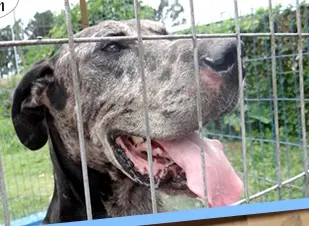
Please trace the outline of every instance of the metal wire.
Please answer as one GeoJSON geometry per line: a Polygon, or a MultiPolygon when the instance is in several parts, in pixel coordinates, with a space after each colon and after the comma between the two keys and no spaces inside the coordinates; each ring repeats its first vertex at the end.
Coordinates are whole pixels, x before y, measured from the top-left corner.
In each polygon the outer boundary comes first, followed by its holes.
{"type": "MultiPolygon", "coordinates": [[[[305,176],[306,173],[309,173],[309,171],[305,172],[303,172],[287,180],[283,181],[280,185],[278,184],[275,185],[262,191],[251,196],[248,198],[251,200],[255,199],[264,195],[279,188],[281,185],[281,187],[289,184],[304,176],[305,176]]],[[[243,199],[231,205],[237,205],[248,202],[246,200],[246,199],[243,199]]]]}
{"type": "Polygon", "coordinates": [[[3,170],[2,161],[0,157],[0,193],[2,202],[3,212],[5,226],[10,226],[10,218],[9,214],[7,198],[5,185],[4,178],[4,174],[3,170]]]}
{"type": "MultiPolygon", "coordinates": [[[[60,44],[64,44],[68,43],[68,38],[53,38],[51,39],[45,39],[14,41],[0,41],[0,47],[19,46],[37,45],[60,44]]],[[[115,36],[111,37],[103,37],[81,38],[73,38],[74,43],[98,42],[107,41],[134,40],[138,40],[138,36],[115,36]]],[[[178,35],[173,34],[169,35],[164,35],[142,36],[142,40],[164,40],[191,39],[194,37],[190,34],[186,35],[178,35]]],[[[276,37],[295,37],[299,36],[299,33],[273,33],[275,34],[267,33],[238,33],[242,37],[270,37],[272,34],[276,37]]],[[[223,34],[196,34],[196,38],[200,39],[211,38],[236,37],[237,37],[237,33],[230,33],[226,34],[222,33],[223,34]]],[[[302,33],[302,37],[309,37],[309,33],[302,33]]]]}
{"type": "MultiPolygon", "coordinates": [[[[275,141],[273,140],[258,138],[248,137],[247,139],[251,141],[258,141],[268,143],[275,143],[275,141]]],[[[220,136],[226,138],[235,138],[239,139],[241,137],[234,135],[224,135],[216,133],[208,133],[208,135],[215,136],[220,136]]],[[[302,145],[300,144],[290,142],[280,141],[280,144],[292,146],[297,147],[302,147],[302,145]]],[[[309,145],[307,145],[307,148],[309,148],[309,145]]]]}
{"type": "Polygon", "coordinates": [[[148,112],[148,108],[147,89],[145,78],[144,59],[144,52],[143,41],[141,37],[142,33],[141,34],[140,12],[140,5],[138,0],[134,0],[136,23],[137,27],[138,39],[138,47],[139,67],[139,71],[141,76],[143,91],[143,102],[145,118],[146,133],[147,147],[147,155],[149,170],[150,188],[151,192],[152,208],[153,213],[157,213],[157,207],[155,189],[153,170],[152,150],[150,134],[149,116],[148,112]]]}
{"type": "Polygon", "coordinates": [[[68,33],[69,43],[70,61],[72,69],[73,88],[74,94],[76,107],[75,108],[77,119],[78,132],[80,149],[81,160],[83,180],[84,189],[86,206],[87,219],[90,220],[92,219],[92,210],[90,196],[89,183],[86,154],[85,145],[83,125],[83,121],[81,111],[80,93],[79,86],[79,73],[77,65],[76,56],[74,48],[73,31],[71,21],[70,8],[69,4],[69,0],[64,0],[66,19],[67,31],[68,33]]]}
{"type": "MultiPolygon", "coordinates": [[[[204,191],[203,189],[204,199],[203,199],[205,207],[208,207],[207,186],[206,181],[205,156],[204,153],[204,147],[203,140],[205,143],[203,136],[203,125],[202,118],[201,97],[200,79],[199,70],[199,61],[198,56],[197,41],[195,24],[194,9],[193,0],[189,0],[190,6],[191,26],[192,34],[194,61],[194,73],[196,81],[196,96],[197,108],[198,126],[198,130],[200,138],[200,147],[202,174],[203,185],[204,191]]],[[[212,144],[207,146],[212,147],[212,144]]]]}
{"type": "MultiPolygon", "coordinates": [[[[273,185],[277,185],[277,181],[269,179],[270,178],[267,178],[260,176],[255,175],[248,173],[248,177],[249,176],[253,179],[263,180],[263,181],[273,185]]],[[[282,187],[293,188],[294,190],[298,190],[302,192],[304,192],[304,188],[296,185],[288,184],[282,184],[282,187]]],[[[239,175],[243,175],[243,172],[236,171],[237,174],[239,175]]],[[[292,199],[291,196],[290,199],[292,199]]]]}
{"type": "Polygon", "coordinates": [[[281,191],[282,176],[281,175],[281,154],[280,145],[279,126],[278,105],[277,81],[276,64],[276,46],[274,32],[274,23],[272,5],[272,0],[269,0],[269,24],[271,35],[271,52],[272,74],[272,80],[273,98],[273,102],[274,108],[273,112],[274,116],[275,134],[276,148],[276,169],[278,184],[278,192],[279,200],[283,199],[282,198],[281,191]]]}
{"type": "Polygon", "coordinates": [[[237,0],[234,0],[234,6],[235,20],[237,39],[237,57],[238,65],[239,95],[240,111],[241,129],[242,151],[243,164],[244,178],[244,187],[245,193],[246,201],[248,204],[250,200],[249,197],[248,174],[247,160],[246,139],[245,117],[244,110],[244,103],[243,82],[243,75],[241,53],[241,44],[240,27],[238,11],[238,4],[237,0]]]}
{"type": "Polygon", "coordinates": [[[305,174],[304,183],[305,192],[304,193],[305,197],[309,196],[308,195],[308,179],[309,181],[308,172],[308,161],[307,144],[306,123],[305,113],[304,90],[304,82],[303,61],[303,50],[302,31],[302,27],[300,17],[301,19],[301,14],[300,9],[299,0],[296,0],[297,28],[297,32],[299,33],[298,40],[298,48],[299,56],[298,54],[299,66],[299,79],[300,99],[301,115],[302,135],[303,161],[305,174]]]}
{"type": "MultiPolygon", "coordinates": [[[[69,48],[71,59],[74,93],[75,99],[79,141],[83,179],[87,216],[88,220],[92,219],[92,213],[87,165],[82,116],[81,109],[78,75],[78,70],[74,48],[74,43],[94,42],[124,40],[137,40],[139,52],[139,70],[141,77],[143,92],[143,102],[144,106],[148,161],[152,208],[153,213],[157,213],[157,206],[153,173],[152,149],[151,144],[147,92],[147,85],[145,76],[144,61],[144,51],[143,40],[157,40],[166,39],[170,40],[183,39],[192,39],[193,44],[194,64],[194,73],[196,81],[197,112],[199,132],[200,139],[203,140],[203,131],[199,69],[198,58],[197,39],[210,38],[237,37],[237,55],[239,78],[239,89],[240,109],[241,131],[243,166],[243,173],[245,192],[245,198],[234,204],[235,205],[247,203],[272,191],[278,190],[279,199],[282,199],[281,194],[282,187],[288,185],[301,177],[305,177],[304,188],[305,196],[308,196],[308,165],[305,108],[305,103],[304,90],[303,45],[302,37],[309,37],[309,33],[302,33],[300,8],[299,4],[299,0],[296,0],[297,8],[297,33],[275,33],[274,28],[274,22],[272,6],[272,1],[269,0],[269,33],[241,33],[238,11],[238,1],[234,0],[236,33],[226,34],[196,34],[193,0],[189,0],[190,6],[191,26],[192,34],[186,35],[168,35],[142,36],[141,30],[140,11],[140,4],[138,0],[134,0],[135,12],[137,31],[138,36],[110,37],[82,38],[74,38],[72,28],[69,3],[69,0],[64,0],[67,26],[68,38],[58,39],[48,39],[17,41],[0,41],[0,47],[15,46],[37,45],[60,44],[69,44],[69,48]],[[241,54],[241,37],[270,37],[271,41],[271,52],[273,99],[267,98],[258,98],[257,101],[273,101],[274,109],[273,108],[274,116],[275,141],[263,139],[264,142],[271,142],[275,143],[276,149],[277,184],[251,196],[249,195],[246,139],[244,100],[242,76],[243,72],[241,54]],[[276,51],[276,37],[298,37],[298,56],[299,72],[300,98],[278,98],[277,88],[276,51]],[[300,102],[302,131],[302,145],[280,141],[278,107],[278,100],[296,100],[300,102]],[[281,167],[281,155],[280,144],[295,146],[301,146],[303,150],[304,172],[282,182],[281,167]]],[[[2,165],[0,158],[0,190],[2,201],[5,224],[9,225],[10,221],[6,195],[2,165]]],[[[204,151],[204,145],[200,143],[205,206],[208,207],[204,151]]],[[[252,140],[262,141],[262,139],[248,138],[252,140]]],[[[296,189],[300,189],[298,186],[292,186],[296,189]]],[[[237,137],[239,136],[224,136],[227,137],[237,137]]],[[[259,59],[269,59],[267,57],[259,59]]]]}

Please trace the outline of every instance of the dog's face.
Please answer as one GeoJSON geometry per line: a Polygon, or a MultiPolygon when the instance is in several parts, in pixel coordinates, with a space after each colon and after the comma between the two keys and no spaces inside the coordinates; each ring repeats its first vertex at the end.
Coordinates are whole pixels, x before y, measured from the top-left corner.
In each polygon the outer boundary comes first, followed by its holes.
{"type": "MultiPolygon", "coordinates": [[[[184,193],[202,197],[201,185],[202,181],[199,146],[201,145],[205,148],[208,193],[211,205],[228,204],[241,194],[241,183],[223,154],[221,144],[215,140],[201,141],[194,131],[198,129],[196,91],[196,80],[194,76],[193,49],[192,40],[150,40],[144,41],[145,67],[151,143],[153,151],[153,171],[158,188],[170,194],[184,193]],[[230,187],[227,192],[223,181],[218,181],[221,175],[231,178],[230,187]],[[224,193],[226,197],[233,196],[230,200],[215,201],[218,192],[224,193]],[[217,178],[212,178],[211,174],[217,174],[217,178]]],[[[108,172],[115,181],[120,173],[143,185],[149,186],[149,179],[145,140],[146,134],[143,94],[138,56],[138,42],[122,41],[82,43],[75,44],[76,59],[78,64],[83,118],[88,166],[102,173],[108,172]]],[[[41,148],[47,142],[47,131],[44,117],[46,110],[54,119],[54,124],[65,146],[65,151],[71,160],[78,163],[80,159],[71,66],[68,45],[64,45],[58,54],[50,59],[39,62],[29,71],[16,89],[12,113],[16,133],[24,145],[33,150],[41,148]]],[[[203,125],[217,119],[231,110],[237,105],[239,88],[236,51],[236,40],[231,38],[217,39],[198,40],[199,74],[201,78],[201,102],[203,125]]],[[[137,36],[135,21],[131,21],[106,21],[77,33],[75,37],[137,36]]],[[[142,35],[162,35],[167,34],[162,24],[149,21],[142,21],[142,35]]]]}

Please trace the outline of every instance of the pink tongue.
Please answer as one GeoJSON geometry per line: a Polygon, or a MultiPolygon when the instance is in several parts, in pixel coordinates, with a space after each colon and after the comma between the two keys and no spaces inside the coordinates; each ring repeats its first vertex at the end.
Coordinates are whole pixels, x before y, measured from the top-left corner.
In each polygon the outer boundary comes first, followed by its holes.
{"type": "MultiPolygon", "coordinates": [[[[207,139],[207,143],[203,140],[204,150],[207,191],[208,202],[210,207],[223,206],[230,205],[240,200],[243,189],[243,184],[241,180],[237,175],[224,154],[222,144],[217,140],[213,140],[207,139]],[[213,146],[212,150],[210,146],[213,146]]],[[[200,139],[198,134],[194,133],[186,137],[178,140],[168,141],[158,141],[168,153],[175,163],[181,167],[185,171],[187,179],[187,187],[200,198],[204,198],[204,193],[202,175],[201,157],[200,148],[200,139]]]]}

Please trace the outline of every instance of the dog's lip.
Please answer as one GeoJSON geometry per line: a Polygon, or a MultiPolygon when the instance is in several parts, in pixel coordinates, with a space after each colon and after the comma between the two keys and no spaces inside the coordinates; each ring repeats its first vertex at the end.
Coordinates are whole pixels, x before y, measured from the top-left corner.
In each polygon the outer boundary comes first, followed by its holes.
{"type": "MultiPolygon", "coordinates": [[[[116,130],[112,130],[107,133],[107,137],[108,137],[110,141],[115,142],[116,138],[122,136],[130,136],[141,137],[146,139],[146,135],[144,134],[139,133],[135,132],[126,132],[122,130],[118,130],[118,129],[116,130]]],[[[181,135],[183,134],[179,134],[175,135],[171,135],[167,137],[160,137],[150,136],[150,140],[163,140],[170,141],[184,137],[187,134],[181,135]]],[[[195,129],[193,132],[196,131],[195,129]]]]}
{"type": "MultiPolygon", "coordinates": [[[[177,175],[171,175],[171,172],[172,168],[178,167],[181,169],[178,165],[173,162],[172,162],[166,166],[166,172],[160,176],[156,175],[154,175],[155,182],[155,186],[159,189],[170,189],[176,191],[184,191],[189,190],[186,184],[187,183],[186,176],[184,173],[178,172],[177,175]]],[[[116,141],[117,138],[123,136],[133,136],[140,137],[146,139],[144,136],[141,136],[134,134],[117,130],[112,131],[114,132],[107,133],[108,135],[110,145],[113,151],[113,154],[116,158],[117,152],[116,147],[119,146],[116,141]]],[[[139,171],[135,170],[134,171],[134,176],[130,175],[131,178],[136,181],[147,186],[150,186],[149,175],[148,173],[143,175],[139,171]]],[[[125,170],[126,172],[127,173],[132,174],[132,169],[130,170],[126,169],[126,167],[117,160],[119,164],[120,164],[122,168],[121,170],[125,170]]],[[[151,138],[151,141],[154,141],[156,139],[151,138]]],[[[154,155],[153,157],[153,161],[155,159],[154,155]]],[[[189,195],[193,197],[193,194],[189,195]]],[[[120,148],[123,150],[122,146],[120,148]]],[[[130,157],[128,159],[131,161],[130,157]]],[[[134,167],[134,164],[131,166],[134,167]]]]}

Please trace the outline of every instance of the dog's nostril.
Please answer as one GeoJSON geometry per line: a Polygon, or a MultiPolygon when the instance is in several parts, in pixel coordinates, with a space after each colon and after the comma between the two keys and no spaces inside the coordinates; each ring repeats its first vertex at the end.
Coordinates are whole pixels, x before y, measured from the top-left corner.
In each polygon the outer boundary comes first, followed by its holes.
{"type": "Polygon", "coordinates": [[[234,52],[230,51],[225,54],[221,54],[223,55],[220,57],[215,58],[214,56],[213,58],[206,56],[202,57],[200,61],[201,66],[205,66],[210,67],[215,70],[218,71],[222,71],[226,70],[235,63],[236,59],[236,56],[234,52]]]}
{"type": "MultiPolygon", "coordinates": [[[[200,58],[200,65],[202,66],[211,67],[213,70],[218,71],[222,71],[226,70],[232,66],[237,64],[237,40],[232,38],[233,39],[223,39],[216,42],[210,47],[209,47],[207,52],[200,58]]],[[[241,42],[241,56],[244,57],[245,53],[244,48],[244,44],[245,43],[241,42]]]]}

